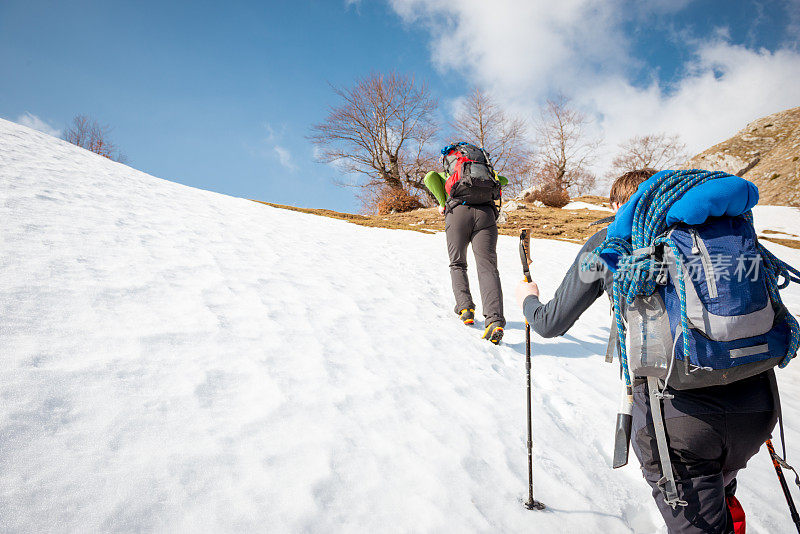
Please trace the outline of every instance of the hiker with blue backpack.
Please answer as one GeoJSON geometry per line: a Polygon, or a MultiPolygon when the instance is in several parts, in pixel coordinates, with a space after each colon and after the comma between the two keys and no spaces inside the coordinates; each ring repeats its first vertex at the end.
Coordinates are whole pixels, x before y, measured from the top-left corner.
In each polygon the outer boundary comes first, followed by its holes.
{"type": "MultiPolygon", "coordinates": [[[[744,179],[721,172],[687,171],[638,172],[641,183],[629,199],[610,198],[617,212],[613,222],[588,240],[550,303],[542,304],[536,283],[520,282],[516,296],[531,327],[545,338],[564,334],[590,304],[605,292],[611,298],[613,323],[607,362],[617,353],[627,401],[620,420],[632,425],[622,432],[622,455],[615,451],[614,467],[626,464],[628,437],[670,533],[745,533],[744,511],[735,496],[737,471],[769,440],[781,412],[773,367],[784,367],[795,356],[800,342],[800,326],[781,301],[779,291],[791,281],[800,282],[800,273],[771,254],[758,242],[750,210],[758,201],[758,188],[744,179]]],[[[777,453],[772,457],[796,524],[800,523],[779,468],[777,453]]],[[[631,172],[617,180],[630,179],[631,172]]]]}
{"type": "Polygon", "coordinates": [[[425,176],[424,183],[438,201],[440,213],[445,216],[445,228],[450,266],[451,282],[456,302],[454,311],[465,325],[473,325],[475,304],[470,291],[467,270],[467,247],[471,244],[477,266],[482,308],[485,320],[483,338],[495,344],[500,343],[506,323],[503,312],[502,291],[497,263],[496,247],[498,238],[497,219],[499,213],[495,202],[501,199],[501,188],[508,183],[507,179],[496,173],[485,150],[469,143],[459,142],[445,147],[441,150],[444,173],[432,171],[425,176]]]}

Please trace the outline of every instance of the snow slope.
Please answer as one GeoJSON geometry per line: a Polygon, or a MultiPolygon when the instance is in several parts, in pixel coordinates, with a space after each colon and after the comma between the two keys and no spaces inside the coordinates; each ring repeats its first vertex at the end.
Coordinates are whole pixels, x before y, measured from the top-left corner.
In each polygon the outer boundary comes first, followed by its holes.
{"type": "MultiPolygon", "coordinates": [[[[17,532],[657,532],[664,528],[635,462],[618,471],[610,469],[611,438],[618,395],[617,368],[601,361],[608,333],[607,302],[597,302],[565,338],[533,341],[534,473],[536,496],[550,507],[546,512],[529,512],[520,505],[527,492],[524,387],[524,324],[511,294],[520,274],[516,239],[500,236],[499,255],[509,321],[504,346],[494,347],[479,339],[481,330],[462,326],[452,312],[444,236],[360,227],[345,222],[277,209],[157,179],[24,127],[0,120],[0,473],[0,532],[17,532]]],[[[740,479],[739,497],[748,513],[748,532],[788,532],[792,526],[766,452],[760,452],[740,479]]],[[[535,240],[533,274],[548,297],[579,247],[567,242],[535,240]]],[[[790,454],[800,450],[798,381],[800,363],[781,372],[790,454]]],[[[781,257],[800,265],[799,251],[770,245],[781,257]]],[[[788,306],[800,314],[800,290],[786,291],[788,306]]]]}

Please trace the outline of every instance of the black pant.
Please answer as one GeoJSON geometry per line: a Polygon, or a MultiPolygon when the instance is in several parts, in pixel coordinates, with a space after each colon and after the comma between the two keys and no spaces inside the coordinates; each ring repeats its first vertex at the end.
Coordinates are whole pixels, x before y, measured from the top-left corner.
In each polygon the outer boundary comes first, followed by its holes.
{"type": "Polygon", "coordinates": [[[641,464],[644,477],[653,489],[653,495],[670,533],[727,533],[733,531],[724,497],[726,485],[730,489],[738,471],[743,468],[769,437],[777,421],[778,403],[773,370],[729,385],[681,391],[669,390],[676,397],[664,401],[664,417],[670,457],[680,498],[689,504],[674,510],[665,503],[661,491],[656,485],[662,474],[656,444],[646,383],[634,387],[633,429],[634,433],[633,448],[641,464]]]}
{"type": "Polygon", "coordinates": [[[471,295],[467,273],[467,247],[471,243],[477,266],[482,307],[486,325],[497,322],[504,327],[502,292],[497,264],[496,248],[498,237],[495,212],[493,206],[483,206],[457,205],[446,215],[445,228],[450,264],[451,281],[456,303],[454,312],[458,313],[465,308],[474,309],[475,305],[471,295]]]}

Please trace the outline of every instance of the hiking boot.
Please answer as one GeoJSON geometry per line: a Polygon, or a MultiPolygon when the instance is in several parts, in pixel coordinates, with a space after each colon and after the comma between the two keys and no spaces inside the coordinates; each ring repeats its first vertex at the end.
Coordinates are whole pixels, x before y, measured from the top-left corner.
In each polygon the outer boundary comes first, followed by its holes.
{"type": "Polygon", "coordinates": [[[488,325],[485,330],[482,338],[487,340],[496,345],[500,343],[504,333],[504,329],[499,322],[493,322],[488,325]]]}
{"type": "Polygon", "coordinates": [[[474,309],[468,309],[466,308],[460,311],[459,317],[465,325],[470,325],[474,324],[474,309]]]}

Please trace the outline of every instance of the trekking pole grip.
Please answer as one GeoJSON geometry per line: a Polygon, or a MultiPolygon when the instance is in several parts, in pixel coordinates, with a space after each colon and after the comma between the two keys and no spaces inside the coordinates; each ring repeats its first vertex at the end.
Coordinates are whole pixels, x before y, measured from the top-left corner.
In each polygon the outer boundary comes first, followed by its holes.
{"type": "Polygon", "coordinates": [[[527,282],[531,282],[532,280],[530,273],[529,267],[532,261],[530,257],[530,230],[526,228],[522,228],[520,232],[520,246],[519,251],[524,275],[527,282]]]}

